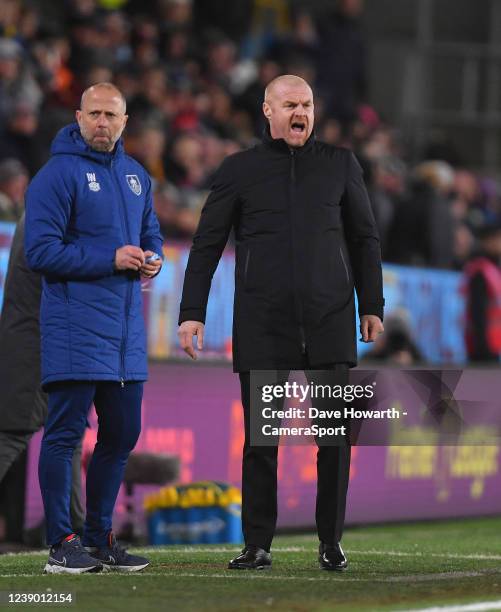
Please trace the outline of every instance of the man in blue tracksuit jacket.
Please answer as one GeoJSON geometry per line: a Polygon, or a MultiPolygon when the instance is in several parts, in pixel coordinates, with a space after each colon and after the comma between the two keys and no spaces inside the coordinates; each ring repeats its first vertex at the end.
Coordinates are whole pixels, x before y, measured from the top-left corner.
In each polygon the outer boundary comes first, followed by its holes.
{"type": "Polygon", "coordinates": [[[105,567],[125,571],[135,571],[147,567],[147,559],[128,554],[117,543],[112,532],[112,515],[127,459],[139,436],[143,383],[147,378],[146,341],[141,298],[141,276],[152,278],[161,268],[162,238],[152,204],[151,181],[144,168],[124,152],[121,136],[127,120],[124,97],[114,85],[100,82],[84,92],[76,123],[63,128],[52,142],[51,158],[32,180],[26,195],[26,222],[25,249],[28,266],[44,276],[40,315],[42,354],[42,383],[49,396],[49,410],[40,453],[39,476],[47,523],[47,539],[51,549],[45,571],[49,573],[100,571],[105,567]],[[87,515],[82,541],[72,532],[70,517],[71,463],[73,452],[85,429],[88,411],[94,402],[99,422],[97,441],[87,475],[87,515]]]}

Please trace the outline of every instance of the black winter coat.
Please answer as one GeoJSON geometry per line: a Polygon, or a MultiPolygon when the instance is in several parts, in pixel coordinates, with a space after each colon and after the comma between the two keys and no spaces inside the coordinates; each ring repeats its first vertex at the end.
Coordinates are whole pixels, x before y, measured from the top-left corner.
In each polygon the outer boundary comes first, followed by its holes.
{"type": "Polygon", "coordinates": [[[24,253],[24,214],[17,226],[11,249],[4,291],[4,298],[0,321],[0,431],[15,431],[35,432],[45,423],[47,411],[47,397],[42,391],[40,385],[40,342],[39,315],[41,295],[41,276],[28,268],[24,253]]]}
{"type": "Polygon", "coordinates": [[[211,281],[231,229],[235,230],[236,245],[235,292],[233,330],[233,370],[240,372],[255,369],[300,369],[306,351],[312,366],[342,361],[356,366],[356,342],[354,286],[359,299],[359,314],[383,315],[382,275],[379,239],[359,164],[351,151],[315,141],[313,134],[303,147],[291,149],[283,139],[272,139],[268,131],[262,144],[227,157],[216,174],[194,238],[185,275],[179,322],[194,320],[204,322],[211,281]]]}

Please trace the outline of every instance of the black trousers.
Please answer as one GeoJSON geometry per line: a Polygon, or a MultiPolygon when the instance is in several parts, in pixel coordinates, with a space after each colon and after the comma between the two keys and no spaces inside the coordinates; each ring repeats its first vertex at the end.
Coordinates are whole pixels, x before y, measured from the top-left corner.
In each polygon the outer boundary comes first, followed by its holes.
{"type": "MultiPolygon", "coordinates": [[[[242,401],[244,413],[245,437],[242,466],[242,525],[244,538],[246,545],[254,545],[269,551],[275,530],[277,517],[277,466],[278,446],[251,446],[251,429],[250,372],[240,373],[242,401]]],[[[341,541],[344,523],[350,464],[351,449],[347,435],[341,444],[333,445],[323,445],[317,439],[317,489],[315,518],[320,541],[330,544],[341,541]]],[[[326,364],[311,370],[305,355],[304,369],[307,380],[318,384],[343,385],[348,384],[348,364],[326,364]]],[[[344,401],[337,399],[315,400],[315,407],[332,410],[344,408],[344,401]]],[[[285,381],[289,374],[285,371],[285,381]]]]}
{"type": "MultiPolygon", "coordinates": [[[[16,460],[27,447],[34,432],[14,431],[0,431],[0,483],[2,481],[9,469],[16,460]]],[[[71,517],[73,529],[76,533],[82,534],[85,516],[82,499],[81,480],[81,466],[82,442],[80,441],[73,455],[72,466],[71,517]]]]}

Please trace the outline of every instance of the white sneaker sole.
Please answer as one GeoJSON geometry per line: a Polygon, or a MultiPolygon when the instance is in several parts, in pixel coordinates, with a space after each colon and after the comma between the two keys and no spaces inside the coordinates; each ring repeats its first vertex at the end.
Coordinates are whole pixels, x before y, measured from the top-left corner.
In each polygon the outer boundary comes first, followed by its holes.
{"type": "Polygon", "coordinates": [[[104,569],[98,565],[89,567],[81,568],[73,568],[64,566],[60,566],[47,563],[45,566],[44,571],[45,574],[60,574],[64,573],[69,574],[95,573],[101,572],[104,569]]]}

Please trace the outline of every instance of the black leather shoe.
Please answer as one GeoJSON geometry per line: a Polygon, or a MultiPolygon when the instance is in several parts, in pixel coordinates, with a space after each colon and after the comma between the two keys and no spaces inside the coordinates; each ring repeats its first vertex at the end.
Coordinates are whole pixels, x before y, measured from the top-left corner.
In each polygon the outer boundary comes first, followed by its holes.
{"type": "Polygon", "coordinates": [[[342,571],[347,569],[348,563],[340,544],[339,542],[331,546],[321,541],[319,548],[319,561],[321,569],[331,571],[342,571]]]}
{"type": "Polygon", "coordinates": [[[258,569],[256,570],[271,569],[272,562],[271,555],[263,549],[256,546],[248,545],[242,551],[242,553],[230,561],[228,565],[228,569],[258,569]]]}

